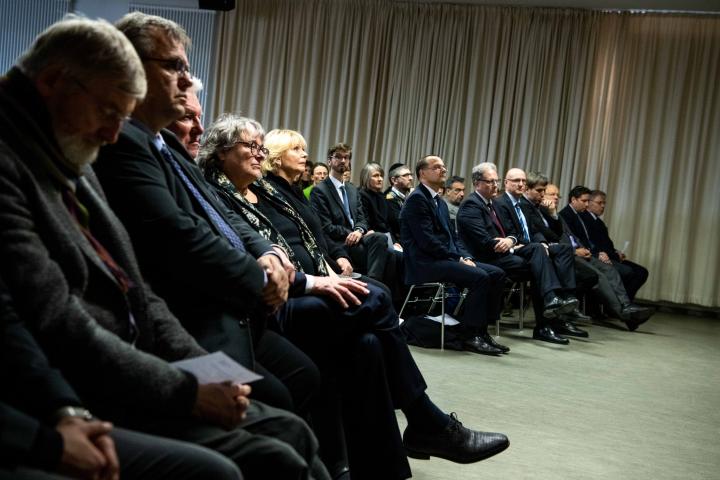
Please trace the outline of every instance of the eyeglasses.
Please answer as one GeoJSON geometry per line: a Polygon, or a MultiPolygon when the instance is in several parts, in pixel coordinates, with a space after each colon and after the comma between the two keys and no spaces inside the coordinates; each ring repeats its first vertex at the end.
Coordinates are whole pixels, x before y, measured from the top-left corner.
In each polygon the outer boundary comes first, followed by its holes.
{"type": "Polygon", "coordinates": [[[478,180],[488,185],[499,185],[499,180],[497,179],[490,180],[488,179],[482,179],[482,178],[478,180]]]}
{"type": "Polygon", "coordinates": [[[81,81],[74,77],[70,76],[71,80],[86,94],[93,98],[95,106],[103,123],[111,123],[113,124],[122,123],[130,117],[130,113],[125,113],[113,106],[106,105],[107,100],[101,98],[94,93],[81,81]]]}
{"type": "Polygon", "coordinates": [[[259,145],[253,141],[251,142],[239,141],[234,144],[236,145],[238,144],[243,145],[250,149],[252,155],[257,155],[259,151],[265,156],[269,155],[269,151],[266,147],[259,145]]]}
{"type": "Polygon", "coordinates": [[[447,170],[447,168],[443,165],[435,165],[431,167],[429,166],[424,168],[424,169],[429,170],[427,169],[436,171],[441,170],[447,170]]]}
{"type": "Polygon", "coordinates": [[[176,72],[180,76],[184,76],[191,77],[190,67],[183,59],[179,57],[173,58],[163,58],[143,57],[142,60],[147,61],[151,61],[161,63],[166,70],[170,70],[176,72]]]}
{"type": "Polygon", "coordinates": [[[334,155],[333,155],[329,158],[339,161],[346,161],[350,162],[351,161],[351,157],[348,155],[342,156],[334,155]]]}
{"type": "Polygon", "coordinates": [[[512,179],[508,178],[505,180],[514,183],[527,183],[526,179],[519,178],[515,179],[512,179]]]}

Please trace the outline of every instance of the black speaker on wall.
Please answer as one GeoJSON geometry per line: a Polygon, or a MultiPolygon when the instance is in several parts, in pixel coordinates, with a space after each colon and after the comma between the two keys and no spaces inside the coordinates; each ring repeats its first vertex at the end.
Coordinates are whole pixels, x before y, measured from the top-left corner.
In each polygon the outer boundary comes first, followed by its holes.
{"type": "Polygon", "coordinates": [[[211,10],[228,11],[233,10],[236,6],[235,0],[198,0],[198,6],[200,9],[211,10]]]}

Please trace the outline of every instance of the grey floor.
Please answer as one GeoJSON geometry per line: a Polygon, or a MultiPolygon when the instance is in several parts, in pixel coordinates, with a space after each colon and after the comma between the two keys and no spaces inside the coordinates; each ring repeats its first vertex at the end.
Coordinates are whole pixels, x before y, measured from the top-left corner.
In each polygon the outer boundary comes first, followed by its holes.
{"type": "MultiPolygon", "coordinates": [[[[590,339],[573,341],[565,348],[531,340],[531,328],[520,331],[511,327],[501,330],[501,342],[512,348],[511,353],[501,358],[486,357],[470,353],[412,348],[413,354],[428,382],[430,396],[443,409],[456,412],[465,425],[485,430],[503,432],[509,436],[511,445],[503,454],[473,465],[460,465],[434,458],[428,461],[410,460],[414,479],[640,479],[665,480],[720,479],[720,319],[658,313],[635,333],[609,325],[589,325],[590,339]]],[[[399,413],[399,421],[404,429],[404,417],[399,413]]]]}

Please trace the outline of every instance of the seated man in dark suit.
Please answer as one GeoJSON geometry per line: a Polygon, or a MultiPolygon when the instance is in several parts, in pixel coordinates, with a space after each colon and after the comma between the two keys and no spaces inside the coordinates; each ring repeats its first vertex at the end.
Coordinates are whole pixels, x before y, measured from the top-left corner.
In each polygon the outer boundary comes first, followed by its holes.
{"type": "Polygon", "coordinates": [[[48,472],[57,472],[70,477],[109,479],[118,479],[120,470],[124,479],[146,478],[161,479],[208,479],[241,480],[241,475],[236,466],[226,458],[210,450],[191,444],[116,428],[93,417],[59,371],[51,367],[40,347],[17,316],[4,283],[0,279],[0,383],[3,387],[0,396],[0,479],[50,479],[48,472]]]}
{"type": "Polygon", "coordinates": [[[575,250],[576,254],[586,260],[597,272],[599,276],[604,276],[603,283],[606,279],[615,295],[603,296],[608,302],[609,313],[625,322],[629,330],[634,331],[654,313],[650,309],[638,306],[632,303],[622,283],[622,279],[617,271],[613,266],[598,259],[599,250],[589,237],[587,227],[580,216],[588,207],[590,195],[590,190],[583,186],[574,186],[569,193],[569,203],[559,213],[569,238],[575,250]]]}
{"type": "Polygon", "coordinates": [[[353,184],[343,181],[343,176],[349,169],[353,151],[349,145],[340,143],[331,147],[328,152],[329,176],[315,187],[310,195],[311,204],[321,221],[327,241],[344,248],[352,260],[352,266],[343,264],[343,273],[347,274],[352,273],[353,268],[382,283],[385,277],[389,254],[386,235],[376,233],[369,229],[365,213],[359,198],[358,190],[353,184]]]}
{"type": "MultiPolygon", "coordinates": [[[[554,326],[557,331],[564,334],[584,337],[588,334],[568,321],[561,321],[557,316],[574,310],[578,304],[574,296],[575,282],[572,250],[564,245],[550,244],[538,233],[532,232],[534,242],[530,240],[531,227],[528,221],[527,233],[516,231],[512,221],[503,221],[497,213],[492,200],[498,196],[498,174],[494,164],[485,162],[475,166],[472,171],[475,190],[461,206],[458,218],[458,226],[462,242],[471,252],[475,258],[497,266],[511,274],[529,270],[533,278],[532,286],[536,317],[536,323],[532,338],[553,343],[567,344],[568,340],[555,332],[548,319],[555,319],[554,326]]],[[[519,169],[512,169],[507,176],[524,178],[524,172],[519,169]]],[[[522,213],[522,220],[526,222],[526,216],[522,213]]],[[[518,182],[518,186],[524,186],[523,182],[518,182]]],[[[523,192],[522,187],[515,192],[523,192]]]]}
{"type": "Polygon", "coordinates": [[[111,24],[74,18],[50,26],[18,61],[18,65],[0,80],[0,271],[13,297],[18,314],[34,335],[53,365],[60,369],[92,412],[117,424],[210,447],[234,461],[249,478],[283,477],[310,478],[309,465],[317,463],[317,440],[304,422],[290,413],[248,401],[249,386],[227,383],[198,384],[198,378],[167,363],[206,354],[144,281],[126,231],[110,209],[90,166],[102,144],[115,142],[125,117],[146,97],[146,74],[170,80],[185,74],[186,63],[147,60],[145,67],[128,39],[111,24]]]}
{"type": "MultiPolygon", "coordinates": [[[[560,199],[557,187],[549,182],[548,178],[543,174],[535,172],[528,172],[526,189],[521,200],[523,207],[527,208],[531,228],[542,234],[549,243],[561,243],[571,246],[568,237],[564,235],[562,222],[557,213],[557,203],[560,199]]],[[[597,286],[598,277],[594,270],[586,262],[575,255],[574,260],[576,285],[578,290],[585,292],[590,292],[597,286]]],[[[588,321],[592,318],[576,310],[559,316],[563,319],[571,321],[580,320],[588,321]]]]}
{"type": "Polygon", "coordinates": [[[413,176],[409,168],[405,165],[401,163],[396,163],[390,167],[389,174],[390,187],[385,192],[385,197],[389,205],[389,221],[391,231],[395,239],[400,239],[400,222],[399,224],[400,213],[406,197],[411,191],[413,184],[413,176]]]}
{"type": "Polygon", "coordinates": [[[452,227],[455,228],[455,232],[458,232],[456,218],[460,205],[465,197],[465,178],[458,176],[452,176],[446,180],[443,198],[447,205],[450,219],[452,227]]]}
{"type": "Polygon", "coordinates": [[[496,355],[509,352],[509,348],[499,344],[488,333],[488,324],[499,319],[505,274],[500,268],[491,265],[476,263],[471,254],[466,251],[450,224],[447,206],[437,191],[445,185],[447,171],[441,158],[430,154],[418,161],[415,170],[419,185],[407,198],[401,214],[401,239],[404,250],[405,270],[405,280],[408,285],[429,282],[453,282],[457,287],[469,289],[464,305],[464,310],[459,319],[465,332],[464,348],[474,352],[489,355],[496,355]]]}
{"type": "Polygon", "coordinates": [[[590,239],[599,249],[598,258],[605,263],[611,262],[622,278],[627,294],[632,302],[637,292],[647,280],[649,273],[646,268],[628,260],[623,252],[616,249],[612,240],[609,236],[608,228],[600,217],[604,214],[606,203],[606,193],[600,190],[593,190],[590,195],[590,199],[587,210],[581,216],[588,229],[590,239]]]}

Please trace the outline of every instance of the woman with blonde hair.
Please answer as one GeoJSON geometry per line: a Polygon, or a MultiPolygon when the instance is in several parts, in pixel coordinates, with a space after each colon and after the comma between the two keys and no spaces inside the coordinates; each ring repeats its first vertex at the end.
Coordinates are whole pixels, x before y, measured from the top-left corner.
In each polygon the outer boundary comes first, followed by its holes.
{"type": "MultiPolygon", "coordinates": [[[[358,293],[359,304],[349,300],[344,304],[332,300],[345,297],[343,289],[352,289],[354,280],[323,276],[321,264],[325,258],[320,237],[312,234],[321,226],[312,212],[306,217],[295,205],[311,209],[299,189],[293,189],[293,182],[302,171],[307,157],[305,140],[300,133],[290,130],[273,130],[262,138],[240,128],[233,128],[234,135],[222,142],[216,141],[218,126],[214,124],[208,128],[208,140],[201,150],[201,165],[223,201],[247,220],[258,232],[270,239],[284,238],[286,248],[292,249],[294,265],[317,286],[325,278],[338,295],[300,297],[291,308],[305,305],[307,315],[281,319],[280,330],[312,357],[324,372],[336,380],[340,391],[351,472],[353,479],[407,478],[411,475],[405,449],[418,458],[428,458],[432,455],[463,463],[479,461],[502,451],[507,445],[506,436],[499,434],[488,434],[467,429],[457,419],[442,412],[425,393],[426,385],[400,331],[397,316],[386,289],[367,282],[365,293],[358,293]],[[254,143],[256,156],[226,154],[237,142],[254,143]],[[394,408],[400,408],[408,419],[408,427],[401,439],[394,408]],[[267,173],[261,180],[261,170],[267,173]]],[[[236,116],[230,120],[239,126],[248,120],[236,116]]],[[[310,292],[326,293],[311,287],[310,292]]],[[[321,441],[321,451],[328,446],[321,441]]]]}

